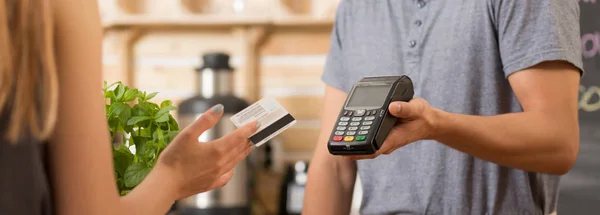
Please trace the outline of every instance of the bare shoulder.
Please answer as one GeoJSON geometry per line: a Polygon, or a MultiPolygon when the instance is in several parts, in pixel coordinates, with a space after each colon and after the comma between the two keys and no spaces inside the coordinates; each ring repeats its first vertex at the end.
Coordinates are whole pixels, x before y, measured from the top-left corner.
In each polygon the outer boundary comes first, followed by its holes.
{"type": "MultiPolygon", "coordinates": [[[[96,0],[79,0],[75,1],[69,0],[50,0],[54,13],[54,19],[58,34],[67,30],[71,31],[78,29],[82,32],[86,31],[92,34],[101,34],[98,4],[96,0]]],[[[68,32],[72,34],[76,32],[68,32]]]]}

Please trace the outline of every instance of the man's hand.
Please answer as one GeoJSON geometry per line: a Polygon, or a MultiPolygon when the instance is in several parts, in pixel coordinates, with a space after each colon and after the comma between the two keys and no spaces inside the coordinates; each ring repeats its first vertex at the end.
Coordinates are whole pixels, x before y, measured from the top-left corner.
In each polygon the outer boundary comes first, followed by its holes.
{"type": "Polygon", "coordinates": [[[407,103],[397,101],[389,106],[390,113],[399,118],[398,123],[393,129],[379,151],[374,155],[348,157],[352,159],[367,159],[374,158],[382,154],[388,154],[401,147],[419,140],[433,140],[452,148],[480,159],[501,165],[528,171],[562,175],[568,172],[575,162],[579,148],[579,134],[577,104],[577,92],[579,86],[580,74],[576,67],[566,62],[560,61],[548,61],[515,73],[508,77],[511,86],[523,109],[522,112],[507,113],[490,116],[481,116],[452,113],[430,107],[425,100],[416,98],[407,103]]]}
{"type": "Polygon", "coordinates": [[[415,98],[408,102],[394,102],[390,104],[388,108],[390,113],[399,119],[395,127],[391,131],[381,148],[374,155],[358,156],[349,156],[348,158],[353,160],[364,159],[372,159],[382,154],[390,154],[397,149],[413,142],[424,139],[429,139],[433,136],[435,129],[435,109],[431,107],[427,101],[421,98],[415,98]]]}

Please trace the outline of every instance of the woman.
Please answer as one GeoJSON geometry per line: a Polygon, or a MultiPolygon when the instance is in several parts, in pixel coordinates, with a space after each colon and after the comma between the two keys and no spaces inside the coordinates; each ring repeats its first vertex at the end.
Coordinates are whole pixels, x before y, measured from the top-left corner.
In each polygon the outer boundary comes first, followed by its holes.
{"type": "Polygon", "coordinates": [[[234,166],[251,152],[248,138],[256,129],[256,122],[245,126],[220,139],[211,142],[199,144],[196,139],[219,120],[224,106],[216,105],[194,123],[183,130],[162,154],[156,166],[143,182],[126,196],[120,198],[115,184],[107,124],[104,117],[104,101],[101,94],[102,76],[101,67],[102,32],[96,0],[0,0],[0,95],[1,119],[0,130],[2,137],[0,144],[0,214],[63,214],[67,215],[122,214],[165,214],[175,200],[222,186],[231,178],[234,166]]]}

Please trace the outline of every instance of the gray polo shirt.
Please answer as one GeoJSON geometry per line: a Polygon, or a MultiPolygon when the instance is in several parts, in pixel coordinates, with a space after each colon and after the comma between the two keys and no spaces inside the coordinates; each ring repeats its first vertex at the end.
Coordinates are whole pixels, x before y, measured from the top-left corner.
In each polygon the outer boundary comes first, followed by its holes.
{"type": "MultiPolygon", "coordinates": [[[[579,8],[577,0],[342,0],[338,9],[331,40],[331,48],[322,78],[326,84],[349,92],[353,84],[364,76],[393,75],[408,75],[414,80],[416,96],[426,99],[432,106],[448,112],[475,115],[492,115],[523,111],[506,78],[513,73],[549,60],[566,60],[582,70],[579,18],[579,8]]],[[[363,186],[363,196],[361,214],[418,214],[463,215],[506,214],[510,215],[531,214],[548,214],[556,211],[559,176],[531,172],[505,167],[476,158],[433,141],[420,141],[401,148],[390,155],[358,162],[358,170],[363,186]]]]}

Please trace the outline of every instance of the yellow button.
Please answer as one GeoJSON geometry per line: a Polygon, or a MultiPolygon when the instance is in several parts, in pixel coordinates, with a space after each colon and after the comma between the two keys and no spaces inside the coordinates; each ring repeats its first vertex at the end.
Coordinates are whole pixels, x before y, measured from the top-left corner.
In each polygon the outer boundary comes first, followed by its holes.
{"type": "Polygon", "coordinates": [[[354,140],[354,136],[346,136],[344,139],[345,142],[352,142],[354,140]]]}

